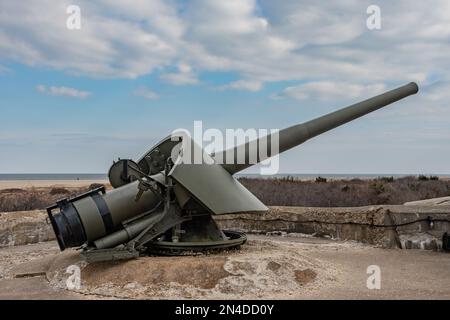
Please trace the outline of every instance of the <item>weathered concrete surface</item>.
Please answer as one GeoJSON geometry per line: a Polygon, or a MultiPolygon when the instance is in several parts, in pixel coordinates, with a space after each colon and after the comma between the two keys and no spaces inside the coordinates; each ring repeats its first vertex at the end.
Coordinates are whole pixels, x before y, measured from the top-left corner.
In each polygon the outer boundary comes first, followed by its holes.
{"type": "Polygon", "coordinates": [[[3,280],[0,280],[0,299],[3,300],[76,300],[86,298],[79,294],[77,294],[67,290],[62,290],[51,287],[45,277],[41,276],[39,277],[19,278],[3,280]]]}
{"type": "Polygon", "coordinates": [[[382,225],[395,225],[407,223],[417,220],[426,220],[429,216],[434,220],[450,220],[450,208],[445,207],[425,206],[384,205],[382,206],[348,207],[321,208],[315,207],[271,207],[269,212],[265,214],[243,214],[214,216],[215,220],[224,228],[240,229],[252,233],[264,233],[278,231],[289,233],[298,233],[311,234],[345,240],[353,240],[389,248],[397,247],[402,248],[437,249],[442,247],[442,235],[450,230],[450,223],[434,221],[432,226],[426,221],[394,227],[378,227],[382,225]]]}
{"type": "Polygon", "coordinates": [[[49,241],[40,243],[7,247],[0,248],[0,299],[81,299],[90,298],[67,290],[63,290],[50,286],[47,278],[47,274],[57,259],[65,255],[60,253],[59,249],[55,241],[49,241]]]}
{"type": "Polygon", "coordinates": [[[243,246],[241,251],[234,251],[217,255],[204,255],[193,257],[147,257],[123,262],[86,264],[74,250],[56,254],[57,246],[54,241],[44,243],[0,249],[0,268],[12,258],[14,263],[0,280],[0,298],[7,299],[15,298],[48,299],[58,298],[67,299],[246,299],[426,299],[450,299],[450,278],[448,272],[450,265],[450,254],[430,251],[416,250],[383,249],[359,243],[313,238],[300,238],[250,235],[248,243],[243,246]],[[369,290],[366,285],[368,276],[366,268],[372,264],[381,268],[381,290],[369,290]],[[75,264],[81,267],[81,288],[67,291],[66,282],[70,274],[66,273],[67,267],[75,264]],[[47,269],[45,276],[13,278],[19,271],[22,275],[25,269],[32,274],[42,270],[43,266],[47,269]],[[29,262],[17,265],[21,258],[29,262]],[[48,264],[49,259],[54,261],[48,264]]]}
{"type": "Polygon", "coordinates": [[[411,206],[448,206],[450,211],[450,195],[446,197],[434,198],[430,199],[414,201],[404,203],[404,205],[411,206]]]}
{"type": "Polygon", "coordinates": [[[50,224],[45,221],[47,216],[45,210],[34,210],[32,211],[22,211],[16,212],[0,213],[0,247],[29,244],[47,241],[55,239],[55,236],[50,224]]]}

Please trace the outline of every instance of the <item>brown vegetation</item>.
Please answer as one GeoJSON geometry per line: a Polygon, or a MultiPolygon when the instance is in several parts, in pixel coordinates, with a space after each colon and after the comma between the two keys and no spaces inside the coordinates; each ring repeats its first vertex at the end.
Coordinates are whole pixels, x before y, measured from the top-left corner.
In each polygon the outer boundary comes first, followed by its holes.
{"type": "MultiPolygon", "coordinates": [[[[417,177],[406,177],[395,179],[391,177],[384,177],[368,180],[355,179],[349,180],[328,180],[322,177],[318,177],[314,180],[304,181],[290,177],[269,179],[251,178],[239,178],[239,181],[261,200],[265,204],[271,206],[296,206],[319,207],[344,207],[387,204],[401,204],[405,202],[445,196],[450,196],[450,180],[440,180],[436,177],[427,177],[422,175],[417,177]]],[[[102,184],[92,184],[86,187],[71,187],[14,188],[0,190],[0,212],[21,211],[43,209],[60,199],[74,196],[92,189],[102,186],[102,184]]]]}
{"type": "Polygon", "coordinates": [[[328,181],[324,178],[319,177],[313,181],[302,181],[292,177],[268,179],[250,178],[240,178],[239,181],[261,200],[265,205],[280,206],[338,207],[389,204],[402,204],[409,201],[448,196],[450,195],[450,181],[439,180],[435,177],[426,177],[422,175],[418,177],[413,176],[394,179],[393,177],[383,177],[367,180],[356,179],[348,180],[336,180],[328,181]]]}
{"type": "Polygon", "coordinates": [[[98,184],[93,184],[88,187],[78,187],[64,188],[60,187],[24,188],[25,189],[14,188],[4,189],[0,190],[0,212],[24,211],[28,210],[43,209],[53,204],[60,199],[74,196],[85,192],[96,187],[103,186],[98,184]]]}

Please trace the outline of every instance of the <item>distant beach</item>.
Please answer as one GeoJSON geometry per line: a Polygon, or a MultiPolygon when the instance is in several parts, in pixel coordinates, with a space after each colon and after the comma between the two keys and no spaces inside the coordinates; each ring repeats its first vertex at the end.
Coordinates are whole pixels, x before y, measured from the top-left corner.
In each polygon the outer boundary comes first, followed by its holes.
{"type": "Polygon", "coordinates": [[[77,173],[37,173],[11,174],[0,174],[0,181],[23,180],[107,180],[107,174],[101,174],[93,173],[95,174],[77,173]]]}
{"type": "Polygon", "coordinates": [[[82,187],[87,186],[93,183],[100,183],[105,184],[109,183],[108,178],[106,174],[0,174],[0,189],[21,188],[26,188],[65,187],[71,188],[74,187],[82,187]]]}

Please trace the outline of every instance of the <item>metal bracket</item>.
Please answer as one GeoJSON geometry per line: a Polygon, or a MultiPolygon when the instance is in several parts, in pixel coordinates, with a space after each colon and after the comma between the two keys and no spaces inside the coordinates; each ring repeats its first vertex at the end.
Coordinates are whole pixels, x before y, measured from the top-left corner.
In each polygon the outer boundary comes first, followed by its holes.
{"type": "Polygon", "coordinates": [[[62,209],[70,203],[81,199],[87,197],[100,193],[105,194],[106,192],[105,188],[106,187],[103,186],[96,188],[74,197],[70,198],[65,198],[58,200],[57,200],[56,204],[53,205],[46,208],[47,212],[50,212],[55,209],[58,208],[62,209]]]}
{"type": "Polygon", "coordinates": [[[139,181],[138,188],[139,190],[136,196],[135,201],[138,202],[144,192],[149,190],[159,197],[161,197],[160,193],[158,191],[157,183],[149,177],[147,178],[148,177],[141,178],[143,177],[137,177],[139,181]],[[146,180],[149,179],[151,180],[146,180]]]}
{"type": "Polygon", "coordinates": [[[87,251],[82,252],[81,254],[86,260],[86,261],[90,263],[95,262],[102,262],[107,261],[122,260],[131,259],[139,257],[139,252],[135,250],[130,250],[126,248],[99,249],[87,251]]]}
{"type": "Polygon", "coordinates": [[[173,227],[185,221],[191,220],[191,216],[182,216],[181,211],[177,206],[173,205],[168,208],[167,209],[166,213],[162,219],[152,226],[148,228],[130,242],[129,242],[127,246],[136,248],[138,250],[146,250],[145,245],[159,235],[173,227]]]}

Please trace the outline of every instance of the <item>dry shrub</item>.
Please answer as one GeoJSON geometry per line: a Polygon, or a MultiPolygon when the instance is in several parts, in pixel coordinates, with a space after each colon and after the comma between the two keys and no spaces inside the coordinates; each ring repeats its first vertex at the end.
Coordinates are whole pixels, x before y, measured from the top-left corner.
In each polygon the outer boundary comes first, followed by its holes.
{"type": "Polygon", "coordinates": [[[101,187],[105,187],[105,185],[100,183],[93,183],[89,185],[88,189],[91,190],[96,189],[101,187]]]}
{"type": "Polygon", "coordinates": [[[86,191],[86,188],[74,188],[70,190],[63,188],[49,187],[51,188],[38,188],[16,189],[6,189],[0,190],[0,212],[22,211],[29,210],[44,209],[53,204],[59,199],[64,198],[71,197],[86,191]]]}
{"type": "Polygon", "coordinates": [[[450,196],[450,181],[431,179],[423,180],[413,176],[400,178],[396,179],[389,177],[383,177],[375,179],[361,180],[362,179],[340,180],[328,180],[327,183],[316,183],[315,180],[311,181],[306,181],[274,178],[270,179],[248,178],[239,178],[239,181],[261,200],[265,205],[328,207],[362,206],[367,205],[394,204],[401,204],[409,201],[420,200],[437,197],[450,196]]]}
{"type": "Polygon", "coordinates": [[[19,193],[26,192],[26,190],[18,188],[8,188],[6,189],[2,189],[0,190],[0,194],[5,193],[19,193]]]}
{"type": "Polygon", "coordinates": [[[53,187],[49,192],[50,195],[63,194],[68,194],[71,192],[65,188],[57,187],[53,187]]]}
{"type": "MultiPolygon", "coordinates": [[[[255,178],[239,178],[239,181],[267,205],[326,207],[336,207],[390,204],[401,204],[405,202],[430,198],[448,196],[450,195],[450,181],[431,179],[424,180],[414,176],[395,179],[389,177],[367,180],[356,179],[346,180],[329,180],[325,183],[316,183],[315,180],[309,181],[302,181],[292,177],[267,179],[255,178]]],[[[43,209],[62,198],[72,197],[103,185],[99,184],[92,184],[88,187],[72,188],[68,189],[62,188],[36,188],[22,189],[14,188],[0,190],[0,212],[43,209]]]]}

